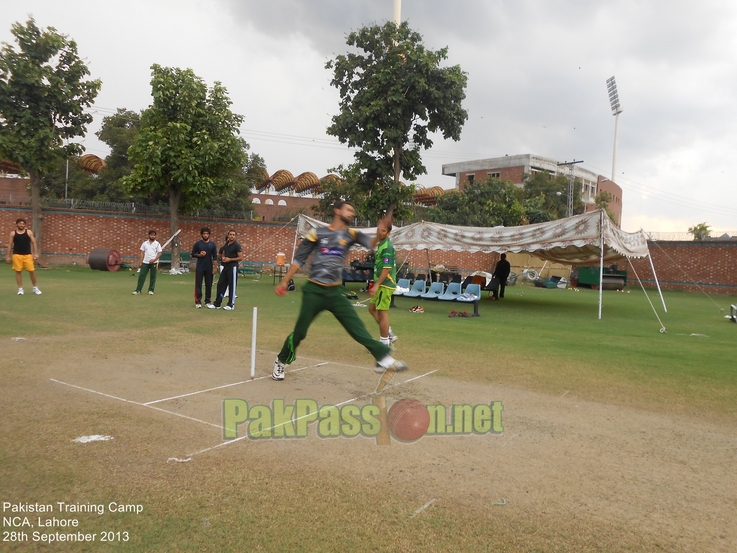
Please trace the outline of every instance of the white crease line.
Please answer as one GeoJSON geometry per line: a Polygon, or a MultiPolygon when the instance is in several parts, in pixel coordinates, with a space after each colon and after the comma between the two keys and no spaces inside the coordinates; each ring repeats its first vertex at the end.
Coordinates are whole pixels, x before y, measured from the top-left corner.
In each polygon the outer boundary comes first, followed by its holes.
{"type": "MultiPolygon", "coordinates": [[[[263,379],[270,378],[270,375],[263,376],[230,384],[220,386],[197,391],[167,398],[147,402],[142,404],[148,406],[153,404],[182,398],[212,391],[242,384],[263,379]]],[[[291,370],[290,372],[295,372],[328,364],[327,362],[291,370]]]]}
{"type": "Polygon", "coordinates": [[[437,499],[432,499],[425,504],[421,507],[416,510],[410,517],[410,518],[414,518],[423,511],[433,504],[436,500],[437,499]]]}
{"type": "MultiPolygon", "coordinates": [[[[239,442],[249,437],[247,434],[246,435],[230,440],[222,442],[219,444],[200,450],[196,452],[187,454],[188,458],[228,445],[239,442]]],[[[375,395],[375,392],[371,392],[333,405],[337,407],[356,401],[356,400],[375,395]]],[[[408,382],[427,376],[437,371],[438,370],[434,370],[393,385],[392,388],[408,382]]],[[[308,414],[293,420],[297,421],[312,414],[308,414]]],[[[273,426],[266,430],[271,430],[275,428],[275,426],[273,426]]]]}
{"type": "Polygon", "coordinates": [[[223,426],[201,420],[179,413],[169,411],[156,407],[104,393],[68,383],[51,378],[50,380],[57,383],[81,390],[100,395],[113,399],[136,405],[145,407],[165,413],[173,415],[197,422],[217,428],[221,430],[223,426]]]}

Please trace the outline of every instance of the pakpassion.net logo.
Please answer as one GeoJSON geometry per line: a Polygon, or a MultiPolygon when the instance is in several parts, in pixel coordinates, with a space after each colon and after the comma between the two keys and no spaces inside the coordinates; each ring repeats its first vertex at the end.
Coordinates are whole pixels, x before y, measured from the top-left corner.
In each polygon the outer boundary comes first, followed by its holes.
{"type": "Polygon", "coordinates": [[[223,399],[223,421],[224,439],[229,440],[245,436],[251,439],[307,438],[312,426],[319,438],[354,437],[361,435],[376,438],[379,445],[389,445],[391,436],[403,442],[415,441],[426,435],[435,436],[501,434],[503,430],[502,421],[503,406],[501,401],[492,401],[487,404],[426,405],[414,399],[402,399],[392,404],[388,411],[385,396],[375,396],[372,403],[361,406],[352,403],[343,405],[319,405],[317,401],[310,399],[298,399],[287,405],[283,399],[273,399],[270,405],[260,404],[249,406],[245,399],[223,399]]]}

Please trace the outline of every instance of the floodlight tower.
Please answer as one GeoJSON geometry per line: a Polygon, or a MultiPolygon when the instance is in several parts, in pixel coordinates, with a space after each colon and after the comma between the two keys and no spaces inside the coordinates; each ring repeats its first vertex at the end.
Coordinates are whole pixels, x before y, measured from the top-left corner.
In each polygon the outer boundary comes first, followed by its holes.
{"type": "Polygon", "coordinates": [[[615,78],[614,76],[606,80],[612,114],[615,116],[615,127],[613,152],[612,173],[611,180],[616,183],[616,169],[617,144],[618,138],[618,122],[620,113],[623,111],[620,106],[615,78]]]}
{"type": "Polygon", "coordinates": [[[393,12],[394,16],[394,21],[397,26],[401,25],[401,0],[394,0],[394,8],[393,12]]]}

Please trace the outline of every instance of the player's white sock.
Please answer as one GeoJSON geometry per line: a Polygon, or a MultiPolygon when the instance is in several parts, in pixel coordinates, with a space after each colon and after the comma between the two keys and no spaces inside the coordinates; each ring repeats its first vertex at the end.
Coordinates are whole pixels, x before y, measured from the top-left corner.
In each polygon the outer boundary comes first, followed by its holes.
{"type": "Polygon", "coordinates": [[[390,345],[390,341],[388,336],[386,337],[381,336],[380,339],[381,343],[388,346],[390,345]]]}
{"type": "Polygon", "coordinates": [[[392,366],[395,362],[395,360],[391,355],[387,355],[379,361],[378,362],[383,368],[387,368],[392,366]]]}

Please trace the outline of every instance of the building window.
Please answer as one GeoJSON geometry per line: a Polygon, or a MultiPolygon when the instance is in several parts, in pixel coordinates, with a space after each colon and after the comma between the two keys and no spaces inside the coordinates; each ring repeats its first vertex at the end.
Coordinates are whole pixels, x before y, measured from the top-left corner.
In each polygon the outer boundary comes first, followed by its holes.
{"type": "Polygon", "coordinates": [[[273,205],[273,200],[269,199],[268,198],[265,202],[265,205],[273,205]]]}
{"type": "Polygon", "coordinates": [[[285,206],[287,205],[286,201],[282,199],[283,200],[279,200],[277,205],[280,206],[285,206]]]}
{"type": "Polygon", "coordinates": [[[467,180],[469,184],[473,184],[475,175],[474,174],[470,174],[468,175],[467,176],[467,180]]]}
{"type": "Polygon", "coordinates": [[[488,174],[487,172],[487,177],[499,179],[501,175],[500,176],[500,172],[489,172],[488,174]]]}
{"type": "Polygon", "coordinates": [[[261,204],[261,200],[258,198],[254,198],[252,201],[253,205],[254,204],[260,205],[261,204]]]}

